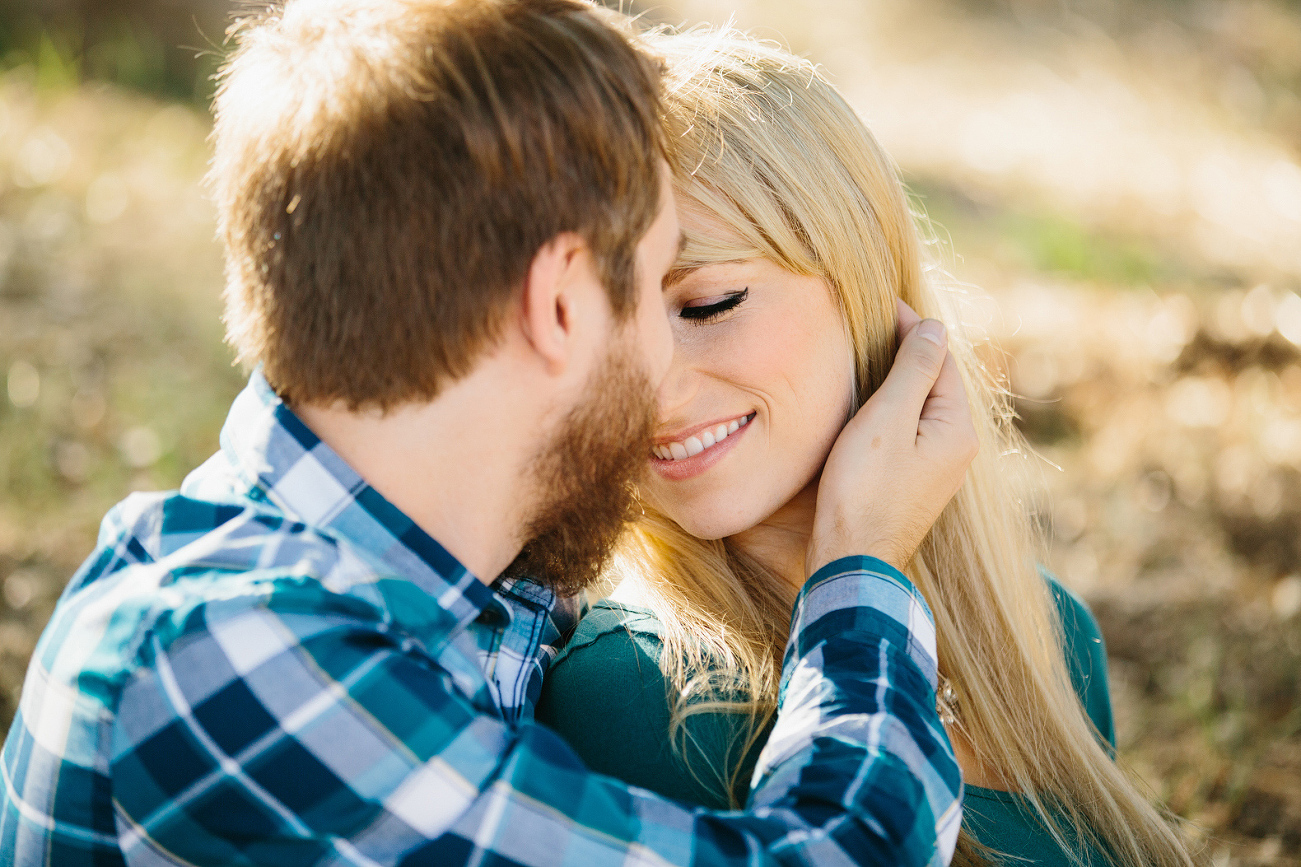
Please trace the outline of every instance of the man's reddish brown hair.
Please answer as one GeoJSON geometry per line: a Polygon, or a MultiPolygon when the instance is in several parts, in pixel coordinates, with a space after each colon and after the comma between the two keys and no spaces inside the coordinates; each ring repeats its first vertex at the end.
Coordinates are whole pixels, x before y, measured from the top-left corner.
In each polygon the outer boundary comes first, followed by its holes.
{"type": "Polygon", "coordinates": [[[560,232],[578,232],[589,245],[617,317],[633,309],[635,247],[653,221],[659,202],[659,167],[664,151],[659,114],[659,66],[632,46],[613,14],[578,0],[292,0],[282,9],[235,25],[239,46],[223,70],[215,107],[215,153],[210,178],[227,258],[227,336],[244,362],[258,364],[275,391],[291,402],[380,407],[434,397],[445,383],[470,371],[479,353],[496,339],[537,250],[560,232]]]}

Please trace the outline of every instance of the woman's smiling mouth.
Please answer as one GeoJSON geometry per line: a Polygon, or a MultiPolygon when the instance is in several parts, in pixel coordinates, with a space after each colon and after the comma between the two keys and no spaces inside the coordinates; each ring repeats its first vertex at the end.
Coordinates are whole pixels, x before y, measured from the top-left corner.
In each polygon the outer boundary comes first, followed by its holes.
{"type": "Polygon", "coordinates": [[[656,442],[652,447],[652,464],[659,474],[670,479],[683,479],[697,475],[712,466],[739,438],[738,433],[743,432],[756,413],[752,412],[725,422],[720,422],[706,427],[678,440],[656,442]]]}
{"type": "Polygon", "coordinates": [[[730,435],[746,425],[753,418],[754,412],[725,423],[720,423],[681,440],[655,444],[652,448],[653,455],[662,460],[682,460],[693,457],[723,441],[730,435]]]}

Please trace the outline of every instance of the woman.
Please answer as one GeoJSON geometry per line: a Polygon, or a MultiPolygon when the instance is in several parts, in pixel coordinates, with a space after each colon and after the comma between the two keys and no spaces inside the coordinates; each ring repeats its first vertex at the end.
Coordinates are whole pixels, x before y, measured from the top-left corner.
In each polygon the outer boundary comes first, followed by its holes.
{"type": "Polygon", "coordinates": [[[592,767],[682,799],[723,808],[743,800],[771,721],[792,602],[802,583],[821,466],[843,424],[882,381],[895,349],[895,299],[948,322],[983,444],[963,486],[907,569],[935,613],[940,655],[940,708],[967,781],[964,828],[955,863],[1037,863],[1156,865],[1191,863],[1180,837],[1113,763],[1104,656],[1095,623],[1083,605],[1037,571],[1033,527],[999,460],[1020,447],[1007,400],[959,337],[949,299],[924,262],[918,231],[891,163],[849,107],[809,63],[732,31],[651,35],[669,63],[667,94],[679,215],[688,242],[665,287],[675,333],[675,363],[661,391],[661,423],[642,495],[645,517],[627,533],[612,567],[613,597],[594,607],[549,673],[537,717],[564,734],[592,767]]]}

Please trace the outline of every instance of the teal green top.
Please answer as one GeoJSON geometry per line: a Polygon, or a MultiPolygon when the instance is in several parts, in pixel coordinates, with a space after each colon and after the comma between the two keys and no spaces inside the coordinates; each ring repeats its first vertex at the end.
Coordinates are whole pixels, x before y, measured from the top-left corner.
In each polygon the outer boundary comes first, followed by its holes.
{"type": "MultiPolygon", "coordinates": [[[[683,756],[671,748],[668,737],[672,690],[659,664],[662,649],[660,622],[646,609],[605,600],[592,607],[549,670],[536,711],[537,719],[559,732],[592,769],[676,799],[717,809],[731,806],[726,783],[712,768],[731,768],[739,757],[737,801],[744,803],[752,770],[769,732],[764,730],[742,757],[750,720],[736,713],[699,713],[686,717],[683,756]]],[[[996,852],[1014,856],[1007,864],[1069,865],[1070,861],[1020,795],[967,785],[964,804],[964,829],[976,840],[996,852]]],[[[1108,689],[1105,648],[1096,621],[1083,601],[1049,577],[1064,633],[1064,646],[1072,683],[1103,744],[1114,750],[1114,725],[1108,689]]],[[[1094,851],[1087,860],[1098,867],[1110,863],[1094,851]]]]}

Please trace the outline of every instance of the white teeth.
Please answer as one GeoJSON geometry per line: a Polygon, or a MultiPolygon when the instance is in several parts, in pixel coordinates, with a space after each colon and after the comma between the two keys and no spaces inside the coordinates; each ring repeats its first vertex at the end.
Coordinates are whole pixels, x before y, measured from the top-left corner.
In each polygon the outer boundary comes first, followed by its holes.
{"type": "Polygon", "coordinates": [[[720,423],[714,428],[706,430],[700,434],[689,437],[681,442],[654,445],[651,452],[661,460],[682,460],[698,454],[722,441],[745,425],[752,419],[748,415],[726,424],[720,423]]]}

